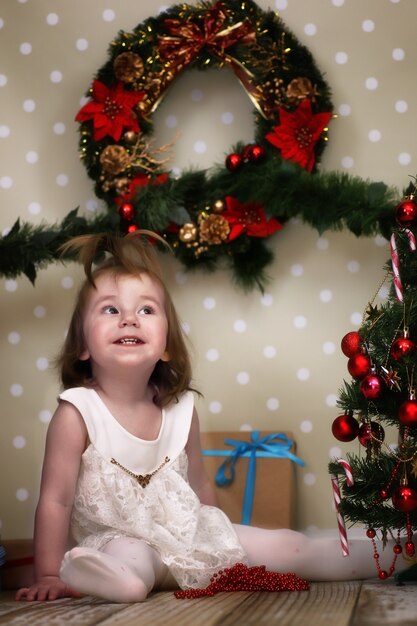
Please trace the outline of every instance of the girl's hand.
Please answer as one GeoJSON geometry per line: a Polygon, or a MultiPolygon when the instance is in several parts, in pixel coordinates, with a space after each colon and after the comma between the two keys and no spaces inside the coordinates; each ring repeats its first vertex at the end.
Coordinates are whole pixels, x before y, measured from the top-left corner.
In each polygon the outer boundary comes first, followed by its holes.
{"type": "Polygon", "coordinates": [[[57,576],[46,576],[41,578],[34,584],[27,588],[22,588],[17,591],[15,598],[18,601],[22,600],[31,601],[50,601],[65,597],[80,597],[80,594],[79,594],[70,588],[57,576]]]}

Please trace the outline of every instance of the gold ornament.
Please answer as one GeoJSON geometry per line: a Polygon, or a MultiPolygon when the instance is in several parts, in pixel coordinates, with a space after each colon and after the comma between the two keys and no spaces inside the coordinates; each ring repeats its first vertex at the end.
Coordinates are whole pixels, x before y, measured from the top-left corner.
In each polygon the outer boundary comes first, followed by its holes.
{"type": "Polygon", "coordinates": [[[126,150],[121,145],[110,145],[103,149],[100,155],[100,163],[104,172],[113,176],[114,176],[124,171],[130,163],[131,159],[126,150]]]}
{"type": "Polygon", "coordinates": [[[219,199],[215,201],[213,205],[213,209],[214,213],[220,213],[224,210],[225,206],[225,204],[223,200],[219,199]]]}
{"type": "Polygon", "coordinates": [[[181,228],[179,232],[179,237],[182,242],[186,243],[190,243],[195,241],[197,236],[197,226],[192,223],[185,223],[181,228]]]}
{"type": "Polygon", "coordinates": [[[131,52],[124,52],[117,56],[113,65],[115,75],[117,79],[125,83],[131,83],[140,78],[144,72],[144,63],[140,56],[131,52]]]}
{"type": "Polygon", "coordinates": [[[315,97],[319,95],[319,93],[316,88],[307,77],[299,77],[292,80],[288,85],[286,91],[287,98],[291,101],[300,101],[309,98],[313,102],[315,102],[315,97]]]}
{"type": "Polygon", "coordinates": [[[124,133],[123,137],[126,142],[133,145],[134,144],[136,143],[138,136],[134,131],[128,131],[124,133]]]}
{"type": "Polygon", "coordinates": [[[218,214],[211,214],[206,217],[202,217],[199,222],[199,232],[200,240],[206,242],[211,245],[219,245],[228,238],[230,227],[228,221],[222,216],[218,214]]]}

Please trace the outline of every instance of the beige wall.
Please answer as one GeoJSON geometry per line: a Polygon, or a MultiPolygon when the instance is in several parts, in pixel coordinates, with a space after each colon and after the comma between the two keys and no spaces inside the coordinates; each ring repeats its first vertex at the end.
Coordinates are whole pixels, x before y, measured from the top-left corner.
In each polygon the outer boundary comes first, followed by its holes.
{"type": "MultiPolygon", "coordinates": [[[[341,445],[332,438],[330,427],[339,410],[335,406],[338,391],[347,375],[346,360],[339,348],[343,334],[358,327],[365,306],[379,288],[383,275],[382,266],[389,255],[388,243],[379,238],[357,240],[349,232],[319,234],[294,220],[270,241],[275,254],[266,295],[255,292],[246,295],[234,287],[227,272],[184,274],[177,262],[163,260],[175,302],[193,345],[196,383],[206,397],[198,402],[203,430],[254,428],[293,431],[306,467],[297,471],[298,527],[335,527],[327,463],[332,455],[341,455],[358,444],[341,445]]],[[[19,216],[34,223],[57,221],[78,204],[83,212],[94,206],[92,185],[77,157],[78,133],[73,117],[96,69],[105,62],[108,44],[119,29],[131,30],[149,15],[157,15],[161,5],[153,0],[66,0],[4,0],[0,6],[0,226],[5,232],[19,216]],[[54,70],[62,74],[60,82],[50,81],[54,70]]],[[[323,159],[323,167],[386,182],[402,189],[417,169],[415,47],[417,4],[412,0],[275,0],[258,0],[262,9],[276,8],[287,25],[312,52],[332,88],[338,119],[331,123],[329,145],[323,159]],[[342,52],[346,63],[336,62],[342,52]]],[[[1,350],[0,531],[4,539],[31,536],[47,422],[55,407],[58,384],[50,366],[66,328],[80,272],[79,266],[52,266],[40,272],[34,289],[24,277],[13,281],[1,280],[0,346],[1,350]]],[[[175,147],[175,166],[208,166],[222,159],[234,141],[252,139],[251,105],[232,76],[217,73],[184,75],[175,85],[155,116],[157,139],[170,140],[180,131],[175,147]],[[192,147],[197,140],[206,142],[207,154],[196,154],[192,147]],[[220,114],[233,111],[234,124],[223,125],[220,114]],[[166,118],[172,114],[178,121],[176,129],[166,128],[166,118]],[[190,97],[192,89],[201,89],[202,99],[197,102],[190,97]]],[[[387,296],[383,287],[376,301],[387,296]]]]}

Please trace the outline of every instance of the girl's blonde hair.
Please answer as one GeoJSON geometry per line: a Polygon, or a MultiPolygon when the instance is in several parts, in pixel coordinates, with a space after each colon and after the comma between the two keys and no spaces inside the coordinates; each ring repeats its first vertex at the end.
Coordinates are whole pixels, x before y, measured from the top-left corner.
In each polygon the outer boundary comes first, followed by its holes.
{"type": "Polygon", "coordinates": [[[160,240],[166,245],[165,241],[153,232],[140,230],[122,237],[109,234],[84,235],[73,238],[61,246],[61,251],[68,257],[77,259],[83,263],[86,278],[80,288],[69,326],[67,336],[57,359],[57,364],[62,384],[66,388],[92,385],[92,372],[89,360],[80,360],[79,356],[85,349],[83,326],[84,313],[88,295],[95,287],[97,278],[107,272],[115,276],[128,275],[139,276],[146,274],[161,286],[164,294],[165,310],[168,322],[167,343],[166,349],[171,359],[167,362],[160,360],[155,367],[150,380],[158,391],[156,402],[161,406],[167,405],[185,391],[191,389],[191,365],[190,358],[176,310],[162,277],[162,273],[154,248],[149,242],[149,238],[160,240]]]}

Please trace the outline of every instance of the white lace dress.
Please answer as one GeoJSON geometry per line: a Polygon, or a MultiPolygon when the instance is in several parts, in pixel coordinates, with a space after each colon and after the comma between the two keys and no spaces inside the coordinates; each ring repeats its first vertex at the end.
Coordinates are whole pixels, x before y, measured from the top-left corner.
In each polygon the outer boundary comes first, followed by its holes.
{"type": "Polygon", "coordinates": [[[162,424],[157,440],[144,441],[127,432],[112,415],[95,390],[81,387],[65,390],[59,397],[71,403],[79,410],[87,427],[90,443],[83,455],[76,491],[71,522],[71,535],[76,544],[98,549],[112,539],[122,536],[141,538],[156,549],[181,588],[206,587],[214,572],[239,562],[247,563],[247,557],[227,516],[218,508],[201,504],[188,482],[188,460],[185,450],[193,412],[193,395],[186,392],[179,400],[162,410],[162,424]],[[151,475],[147,486],[140,486],[141,478],[134,477],[151,475]],[[112,463],[112,458],[123,467],[112,463]]]}

